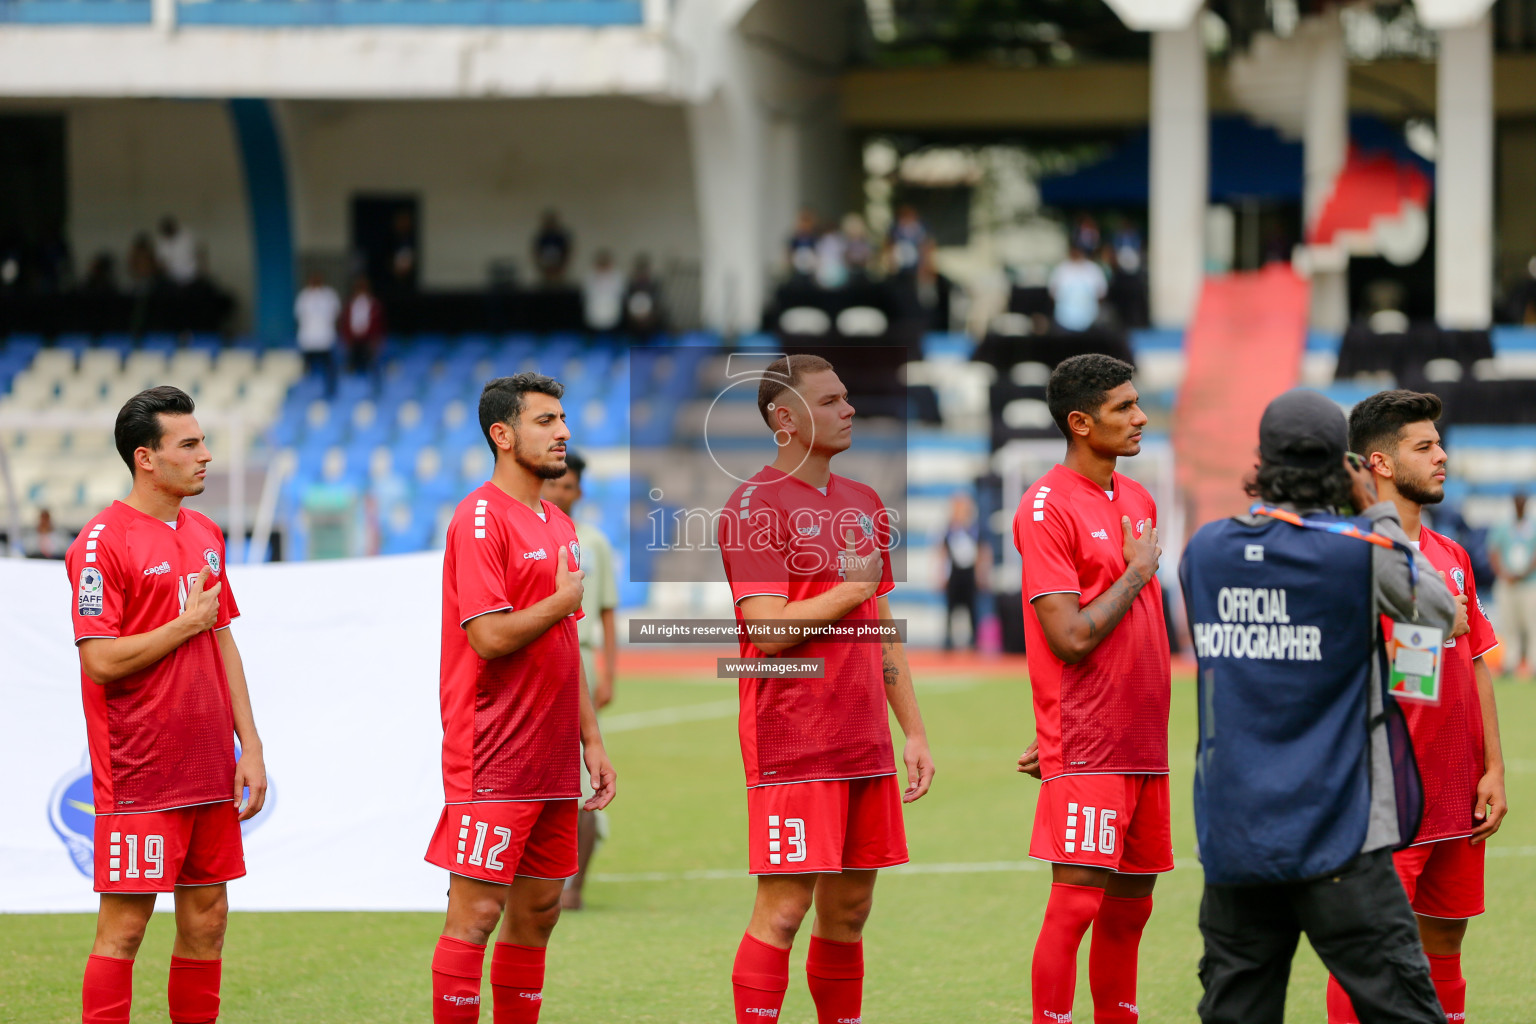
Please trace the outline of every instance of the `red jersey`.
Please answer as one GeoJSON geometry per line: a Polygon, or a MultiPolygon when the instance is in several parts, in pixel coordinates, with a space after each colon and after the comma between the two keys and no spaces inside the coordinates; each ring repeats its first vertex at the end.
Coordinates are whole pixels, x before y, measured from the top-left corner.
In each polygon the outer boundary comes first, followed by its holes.
{"type": "Polygon", "coordinates": [[[182,508],[173,527],[118,500],[91,519],[67,551],[65,564],[72,587],[74,641],[145,634],[180,616],[190,587],[205,566],[213,572],[207,586],[222,583],[216,629],[200,633],[155,663],[116,682],[99,685],[80,672],[92,770],[96,814],[150,812],[231,800],[235,766],[233,725],[228,681],[215,633],[240,615],[224,569],[225,541],[219,528],[203,514],[182,508]]]}
{"type": "Polygon", "coordinates": [[[557,558],[565,558],[570,571],[579,569],[580,551],[572,521],[550,502],[541,500],[544,518],[488,481],[458,504],[448,529],[443,580],[440,687],[443,728],[443,772],[446,803],[565,799],[579,797],[579,656],[576,625],[580,609],[517,651],[492,660],[481,659],[468,642],[465,625],[483,614],[528,607],[555,593],[557,558]]]}
{"type": "MultiPolygon", "coordinates": [[[[1475,825],[1476,786],[1485,771],[1483,722],[1472,662],[1497,645],[1497,639],[1478,598],[1469,555],[1459,544],[1426,528],[1422,528],[1419,549],[1435,568],[1444,574],[1453,594],[1468,596],[1469,633],[1444,642],[1440,701],[1436,706],[1406,699],[1399,702],[1407,721],[1424,789],[1424,814],[1415,844],[1470,835],[1475,825]]],[[[1390,619],[1382,622],[1387,639],[1391,636],[1390,619]]]]}
{"type": "MultiPolygon", "coordinates": [[[[748,787],[798,782],[871,777],[895,773],[883,673],[881,643],[810,638],[778,655],[795,659],[825,658],[823,678],[740,678],[739,733],[748,787]]],[[[876,595],[848,613],[846,620],[878,620],[877,599],[894,589],[889,556],[890,534],[888,513],[874,489],[832,474],[825,492],[767,466],[732,494],[719,522],[719,539],[726,576],[732,589],[738,626],[744,621],[739,603],[749,596],[774,595],[793,603],[811,598],[842,582],[841,553],[846,545],[845,531],[854,531],[856,552],[862,556],[881,553],[884,573],[876,595]]],[[[739,645],[742,657],[768,657],[743,635],[739,645]]]]}
{"type": "Polygon", "coordinates": [[[1122,517],[1130,517],[1133,532],[1139,537],[1157,524],[1156,506],[1149,493],[1135,482],[1115,472],[1113,497],[1083,476],[1058,464],[1025,492],[1014,520],[1014,542],[1022,557],[1025,638],[1042,777],[1094,773],[1167,773],[1167,724],[1171,697],[1169,651],[1159,582],[1154,578],[1138,593],[1126,615],[1085,659],[1068,665],[1051,652],[1032,601],[1045,594],[1072,593],[1084,607],[1110,588],[1126,570],[1122,517]]]}

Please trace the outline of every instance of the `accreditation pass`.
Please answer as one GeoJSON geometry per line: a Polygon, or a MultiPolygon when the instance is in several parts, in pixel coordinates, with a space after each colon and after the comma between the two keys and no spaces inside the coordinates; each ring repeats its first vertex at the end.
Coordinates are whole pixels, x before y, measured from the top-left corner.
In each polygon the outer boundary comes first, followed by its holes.
{"type": "Polygon", "coordinates": [[[1435,704],[1440,702],[1444,635],[1442,629],[1415,624],[1393,621],[1391,635],[1387,642],[1389,666],[1389,691],[1400,699],[1435,704]]]}

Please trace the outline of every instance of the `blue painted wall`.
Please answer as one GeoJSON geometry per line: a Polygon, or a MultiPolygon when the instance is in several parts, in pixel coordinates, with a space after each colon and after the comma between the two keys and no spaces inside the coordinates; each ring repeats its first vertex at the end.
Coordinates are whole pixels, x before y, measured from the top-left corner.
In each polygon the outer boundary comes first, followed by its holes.
{"type": "Polygon", "coordinates": [[[231,99],[229,109],[239,147],[252,226],[255,275],[253,332],[269,345],[289,342],[294,334],[293,309],[296,292],[296,272],[290,195],[281,140],[269,101],[259,99],[231,99]]]}

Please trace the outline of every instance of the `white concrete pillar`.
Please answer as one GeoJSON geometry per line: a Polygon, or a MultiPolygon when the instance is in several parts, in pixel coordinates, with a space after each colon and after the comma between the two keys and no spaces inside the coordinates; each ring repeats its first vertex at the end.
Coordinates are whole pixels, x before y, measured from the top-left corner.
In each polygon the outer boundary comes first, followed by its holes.
{"type": "Polygon", "coordinates": [[[1196,20],[1183,28],[1152,32],[1149,190],[1148,263],[1151,319],[1159,327],[1185,327],[1193,317],[1204,275],[1205,213],[1209,190],[1209,137],[1206,54],[1196,20]]]}
{"type": "Polygon", "coordinates": [[[1441,30],[1437,79],[1438,154],[1435,189],[1436,271],[1436,319],[1443,328],[1476,329],[1489,327],[1492,306],[1493,258],[1494,140],[1491,19],[1486,12],[1474,24],[1441,30]]]}
{"type": "MultiPolygon", "coordinates": [[[[1303,222],[1310,228],[1320,216],[1347,159],[1349,139],[1348,68],[1342,28],[1336,8],[1323,15],[1308,18],[1301,29],[1312,50],[1303,121],[1304,164],[1303,222]]],[[[1342,332],[1348,325],[1347,255],[1341,250],[1315,253],[1312,263],[1310,323],[1320,330],[1342,332]]]]}
{"type": "Polygon", "coordinates": [[[739,51],[722,62],[726,70],[721,82],[707,100],[689,105],[688,121],[702,238],[702,317],[705,327],[731,334],[756,327],[760,321],[767,273],[763,221],[767,125],[750,78],[750,67],[733,32],[726,45],[739,51]]]}

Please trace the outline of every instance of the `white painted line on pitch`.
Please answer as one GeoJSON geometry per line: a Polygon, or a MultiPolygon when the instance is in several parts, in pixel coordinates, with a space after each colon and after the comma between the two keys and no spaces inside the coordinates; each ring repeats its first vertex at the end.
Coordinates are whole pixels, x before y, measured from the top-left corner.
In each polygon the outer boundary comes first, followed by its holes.
{"type": "Polygon", "coordinates": [[[738,714],[739,704],[736,697],[728,700],[700,703],[643,711],[623,713],[604,716],[601,720],[601,731],[606,734],[692,722],[734,717],[738,714]]]}
{"type": "MultiPolygon", "coordinates": [[[[602,733],[607,734],[693,722],[736,717],[739,711],[738,698],[689,704],[642,711],[604,715],[600,719],[602,733]]],[[[951,693],[975,687],[976,682],[963,680],[950,683],[918,683],[919,690],[930,688],[936,693],[951,693]]]]}
{"type": "MultiPolygon", "coordinates": [[[[880,870],[881,875],[931,875],[1036,872],[1047,870],[1049,866],[1045,861],[1020,860],[978,862],[910,863],[880,870]]],[[[597,882],[626,883],[696,881],[742,879],[750,877],[745,868],[733,869],[700,869],[684,871],[593,874],[592,880],[597,882]]],[[[1490,844],[1487,855],[1491,857],[1521,858],[1536,857],[1536,846],[1501,847],[1490,844]]],[[[1200,870],[1201,866],[1196,858],[1176,858],[1176,870],[1200,870]]]]}

